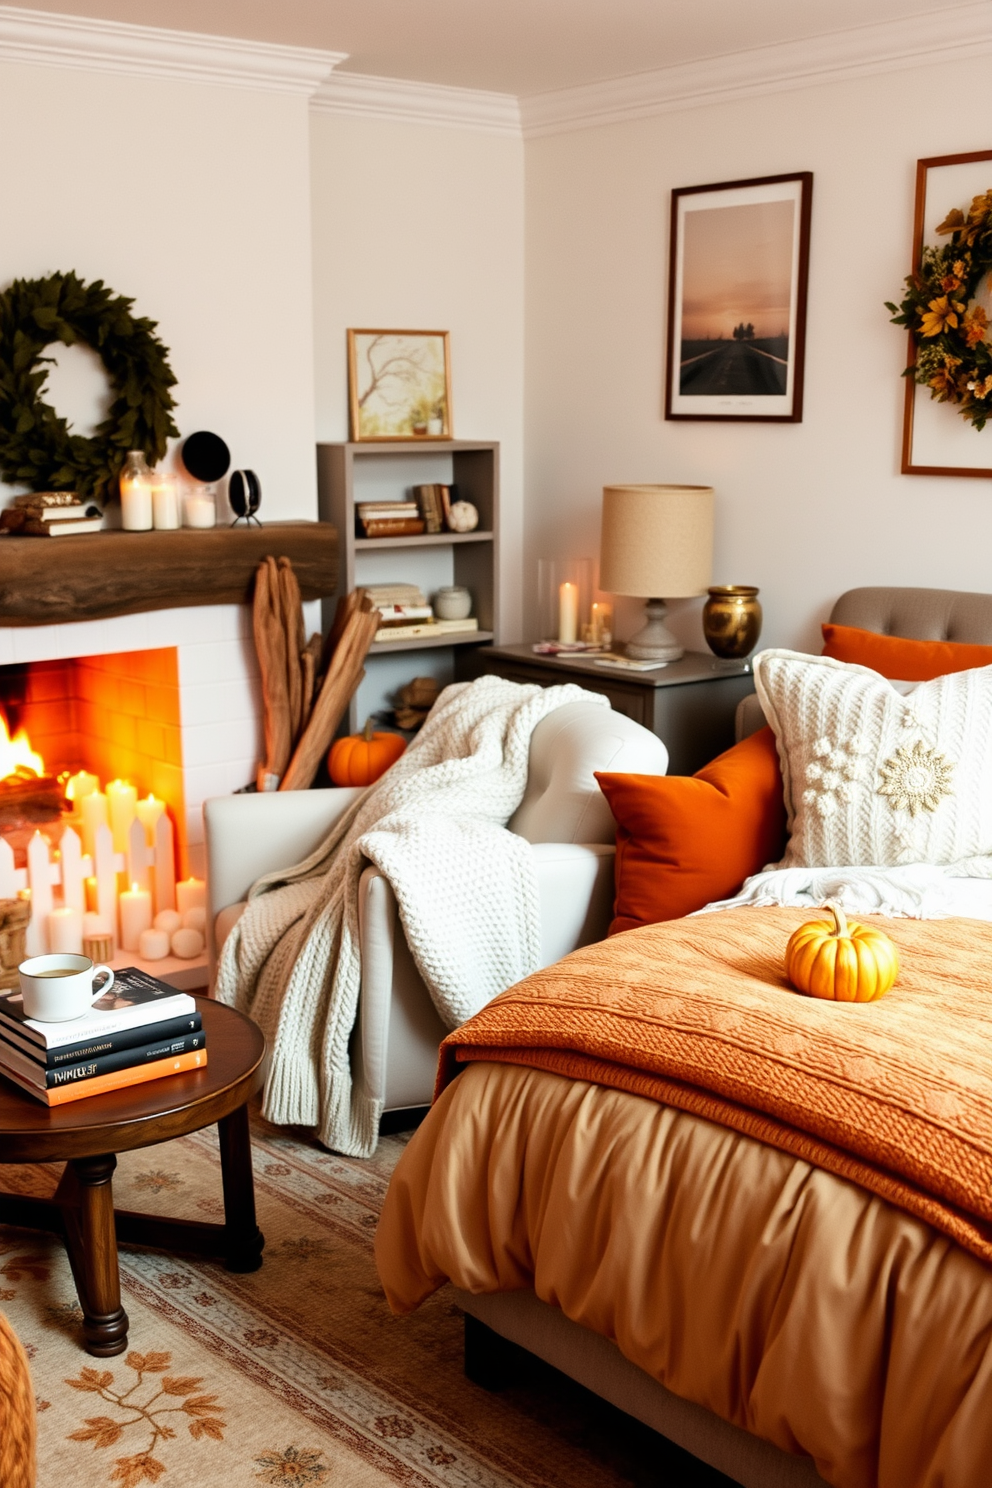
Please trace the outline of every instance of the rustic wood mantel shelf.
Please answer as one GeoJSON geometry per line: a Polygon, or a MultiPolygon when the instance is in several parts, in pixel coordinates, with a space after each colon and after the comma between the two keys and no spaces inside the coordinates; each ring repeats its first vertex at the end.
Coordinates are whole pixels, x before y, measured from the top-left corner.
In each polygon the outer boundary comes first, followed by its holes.
{"type": "Polygon", "coordinates": [[[337,584],[338,538],[335,527],[327,522],[272,522],[263,526],[142,532],[113,531],[51,539],[12,536],[0,539],[0,626],[43,625],[178,607],[248,602],[251,598],[256,567],[265,556],[290,558],[305,601],[333,594],[337,584]]]}

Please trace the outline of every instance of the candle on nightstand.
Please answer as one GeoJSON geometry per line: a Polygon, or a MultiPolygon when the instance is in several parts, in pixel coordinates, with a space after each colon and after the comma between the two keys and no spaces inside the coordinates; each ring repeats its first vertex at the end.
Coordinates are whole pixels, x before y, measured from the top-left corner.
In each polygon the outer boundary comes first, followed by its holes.
{"type": "Polygon", "coordinates": [[[144,826],[147,845],[154,845],[155,829],[156,824],[164,809],[164,803],[156,798],[152,793],[147,798],[137,801],[135,810],[137,818],[144,826]]]}
{"type": "Polygon", "coordinates": [[[126,853],[128,845],[128,833],[136,815],[137,789],[128,782],[117,779],[108,783],[106,791],[114,849],[118,853],[126,853]]]}
{"type": "Polygon", "coordinates": [[[574,643],[577,638],[578,608],[578,586],[574,583],[566,581],[559,586],[559,611],[558,640],[563,643],[574,643]]]}
{"type": "Polygon", "coordinates": [[[206,909],[205,882],[191,876],[189,879],[176,883],[176,908],[181,917],[185,916],[188,911],[197,908],[206,909]]]}
{"type": "Polygon", "coordinates": [[[83,914],[78,908],[67,906],[53,909],[46,918],[46,925],[49,953],[82,954],[83,944],[83,914]]]}
{"type": "Polygon", "coordinates": [[[83,796],[80,803],[82,820],[83,850],[92,858],[95,852],[95,835],[98,827],[109,825],[109,809],[107,796],[99,791],[94,791],[83,796]]]}
{"type": "Polygon", "coordinates": [[[170,935],[165,931],[151,927],[142,931],[138,939],[138,952],[141,958],[148,961],[154,961],[163,959],[168,956],[170,948],[170,935]]]}
{"type": "Polygon", "coordinates": [[[138,951],[141,933],[151,928],[152,920],[151,894],[134,883],[130,890],[123,891],[119,896],[119,908],[121,931],[121,944],[123,951],[138,951]]]}

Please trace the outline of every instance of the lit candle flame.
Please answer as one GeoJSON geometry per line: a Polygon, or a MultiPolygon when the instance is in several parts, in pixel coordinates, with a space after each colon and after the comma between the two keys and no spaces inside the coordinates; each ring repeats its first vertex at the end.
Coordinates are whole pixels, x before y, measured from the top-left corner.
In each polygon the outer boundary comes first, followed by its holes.
{"type": "Polygon", "coordinates": [[[45,766],[42,757],[31,749],[29,740],[23,729],[19,729],[12,740],[9,734],[6,720],[0,713],[0,779],[26,770],[40,776],[45,775],[45,766]]]}

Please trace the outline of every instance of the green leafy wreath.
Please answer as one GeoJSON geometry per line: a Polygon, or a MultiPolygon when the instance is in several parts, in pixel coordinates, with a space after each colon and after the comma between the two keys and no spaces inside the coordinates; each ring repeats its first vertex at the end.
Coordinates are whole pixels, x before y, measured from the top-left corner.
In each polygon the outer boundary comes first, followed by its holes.
{"type": "Polygon", "coordinates": [[[906,294],[899,306],[886,301],[894,324],[907,326],[913,335],[914,362],[902,374],[931,389],[932,399],[960,404],[960,414],[980,431],[992,413],[992,349],[986,339],[990,324],[985,309],[973,299],[982,282],[992,269],[992,189],[974,198],[967,213],[953,208],[935,231],[951,241],[939,247],[924,247],[919,269],[905,280],[906,294]]]}
{"type": "Polygon", "coordinates": [[[112,293],[101,281],[86,285],[73,273],[56,273],[38,280],[15,280],[0,298],[0,474],[11,484],[26,484],[32,491],[73,490],[82,498],[106,499],[130,450],[142,450],[152,466],[165,456],[168,438],[179,434],[170,411],[176,406],[169,390],[177,383],[168,363],[168,350],[154,334],[158,323],[131,315],[132,299],[112,293]],[[88,345],[101,358],[114,393],[108,415],[90,438],[71,433],[69,426],[44,399],[48,374],[44,349],[54,343],[88,345]]]}

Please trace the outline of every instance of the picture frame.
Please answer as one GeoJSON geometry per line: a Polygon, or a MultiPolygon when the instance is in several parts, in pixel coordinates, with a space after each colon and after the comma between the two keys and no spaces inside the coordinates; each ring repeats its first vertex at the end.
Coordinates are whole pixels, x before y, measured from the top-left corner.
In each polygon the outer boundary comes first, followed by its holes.
{"type": "MultiPolygon", "coordinates": [[[[929,389],[906,376],[900,473],[908,475],[992,478],[992,432],[983,436],[961,416],[957,404],[932,400],[929,389]]],[[[917,164],[913,236],[911,262],[915,271],[921,261],[923,248],[941,242],[934,229],[954,206],[966,209],[972,198],[992,187],[992,149],[918,159],[917,164]]],[[[907,367],[916,363],[916,340],[911,331],[908,336],[907,367]]]]}
{"type": "Polygon", "coordinates": [[[813,173],[806,171],[672,190],[668,298],[668,336],[664,418],[673,420],[796,422],[802,421],[807,297],[813,173]]]}
{"type": "Polygon", "coordinates": [[[446,440],[452,439],[451,390],[449,335],[448,331],[369,329],[348,329],[347,334],[350,427],[352,442],[382,442],[446,440]]]}

